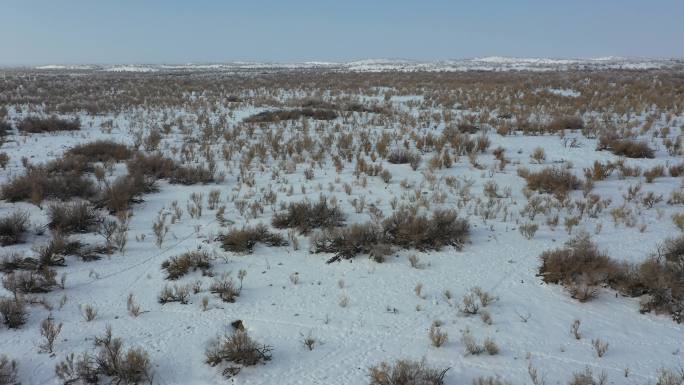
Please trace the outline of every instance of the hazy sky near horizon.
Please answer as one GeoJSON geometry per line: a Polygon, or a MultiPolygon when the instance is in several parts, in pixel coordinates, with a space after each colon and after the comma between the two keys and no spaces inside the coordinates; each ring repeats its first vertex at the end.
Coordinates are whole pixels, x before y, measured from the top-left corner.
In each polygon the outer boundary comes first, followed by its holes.
{"type": "Polygon", "coordinates": [[[483,0],[479,1],[437,0],[432,1],[384,0],[254,0],[248,1],[172,0],[0,0],[0,65],[13,65],[92,63],[175,63],[247,60],[287,62],[322,60],[337,61],[370,58],[446,59],[482,56],[585,57],[619,56],[636,57],[684,57],[684,0],[483,0]]]}

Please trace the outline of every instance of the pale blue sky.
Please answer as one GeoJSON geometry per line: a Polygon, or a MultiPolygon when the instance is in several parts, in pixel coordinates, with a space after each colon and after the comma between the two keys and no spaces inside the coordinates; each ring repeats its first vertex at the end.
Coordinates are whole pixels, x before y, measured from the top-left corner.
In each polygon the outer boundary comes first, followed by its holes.
{"type": "Polygon", "coordinates": [[[267,61],[350,60],[365,58],[441,59],[496,55],[506,56],[587,57],[610,56],[647,57],[684,57],[684,0],[502,0],[480,1],[336,0],[251,1],[163,0],[0,0],[0,65],[90,63],[174,63],[249,60],[267,61]]]}

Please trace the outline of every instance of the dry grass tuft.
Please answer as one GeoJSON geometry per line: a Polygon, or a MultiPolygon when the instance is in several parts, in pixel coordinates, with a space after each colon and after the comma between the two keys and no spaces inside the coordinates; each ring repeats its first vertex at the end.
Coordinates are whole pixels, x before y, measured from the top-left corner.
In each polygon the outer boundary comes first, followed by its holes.
{"type": "Polygon", "coordinates": [[[370,385],[443,385],[445,375],[449,368],[443,369],[432,368],[428,367],[424,361],[419,362],[407,360],[398,360],[393,365],[383,362],[376,366],[369,368],[370,385]]]}

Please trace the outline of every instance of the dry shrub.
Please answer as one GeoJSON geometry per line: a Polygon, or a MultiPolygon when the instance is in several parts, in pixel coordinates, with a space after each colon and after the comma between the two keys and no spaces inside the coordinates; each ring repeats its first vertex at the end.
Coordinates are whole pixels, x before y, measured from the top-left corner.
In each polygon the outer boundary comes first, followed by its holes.
{"type": "Polygon", "coordinates": [[[443,385],[445,376],[449,368],[442,369],[428,367],[424,361],[398,360],[393,365],[383,362],[378,365],[369,368],[370,385],[443,385]]]}
{"type": "Polygon", "coordinates": [[[30,270],[38,268],[38,262],[35,258],[25,257],[20,253],[11,253],[6,255],[0,256],[0,271],[7,273],[9,273],[15,270],[30,270]]]}
{"type": "Polygon", "coordinates": [[[680,369],[676,371],[666,369],[662,368],[664,369],[659,370],[656,385],[682,385],[684,382],[684,368],[680,368],[680,369]]]}
{"type": "Polygon", "coordinates": [[[211,170],[200,165],[192,166],[191,167],[179,166],[170,174],[169,182],[173,184],[192,185],[200,183],[205,184],[214,182],[214,174],[211,170]]]}
{"type": "Polygon", "coordinates": [[[272,221],[273,226],[277,228],[295,228],[302,233],[307,233],[313,229],[318,228],[324,228],[341,226],[344,224],[345,216],[337,206],[331,206],[327,203],[327,199],[322,196],[318,202],[314,204],[308,201],[292,203],[287,207],[287,212],[274,215],[272,221]]]}
{"type": "Polygon", "coordinates": [[[469,225],[466,220],[458,218],[457,213],[452,210],[434,210],[431,219],[424,215],[417,215],[407,210],[399,210],[383,222],[383,231],[387,243],[404,248],[416,248],[420,250],[438,250],[445,246],[453,246],[460,250],[469,236],[469,225]]]}
{"type": "Polygon", "coordinates": [[[134,348],[124,349],[123,341],[119,338],[113,338],[110,326],[102,337],[95,337],[95,345],[99,350],[94,354],[86,352],[76,358],[73,353],[68,355],[65,360],[57,364],[55,368],[56,375],[67,384],[77,383],[88,384],[98,384],[102,376],[109,379],[110,383],[125,384],[153,383],[153,376],[148,353],[142,348],[134,348]]]}
{"type": "Polygon", "coordinates": [[[176,167],[175,163],[172,159],[165,157],[162,153],[157,153],[150,155],[146,155],[142,153],[136,153],[133,159],[126,163],[129,174],[138,174],[152,177],[156,179],[169,178],[176,167]]]}
{"type": "Polygon", "coordinates": [[[18,370],[16,361],[12,360],[7,356],[3,354],[0,354],[0,385],[10,385],[19,384],[17,377],[18,370]]]}
{"type": "Polygon", "coordinates": [[[671,177],[678,177],[684,175],[684,162],[682,162],[682,163],[670,165],[668,168],[669,174],[671,177]]]}
{"type": "Polygon", "coordinates": [[[641,297],[640,312],[669,313],[676,322],[681,322],[684,308],[684,236],[666,240],[655,255],[636,265],[618,263],[599,251],[588,235],[584,233],[569,241],[565,248],[548,251],[541,254],[542,264],[540,268],[540,274],[545,282],[562,284],[567,287],[573,296],[581,301],[585,301],[595,297],[597,293],[596,287],[601,284],[606,284],[624,295],[632,297],[641,297]]]}
{"type": "Polygon", "coordinates": [[[95,231],[101,218],[92,205],[84,201],[79,202],[61,203],[51,204],[48,209],[49,224],[48,225],[50,229],[55,230],[63,234],[78,232],[82,233],[95,231]]]}
{"type": "Polygon", "coordinates": [[[518,174],[527,181],[527,187],[531,190],[563,196],[572,190],[577,190],[581,185],[581,181],[573,173],[568,170],[555,167],[548,167],[536,172],[532,172],[526,169],[519,169],[518,174]]]}
{"type": "Polygon", "coordinates": [[[264,111],[250,116],[244,119],[244,122],[251,123],[270,123],[287,120],[297,120],[303,118],[311,118],[317,120],[334,120],[339,116],[335,111],[323,109],[304,108],[302,109],[268,111],[264,111]]]}
{"type": "Polygon", "coordinates": [[[403,149],[396,149],[391,151],[387,158],[387,162],[394,164],[411,164],[411,165],[419,163],[422,157],[417,153],[413,152],[403,149]]]}
{"type": "Polygon", "coordinates": [[[472,385],[511,385],[510,382],[507,382],[497,377],[493,377],[489,376],[491,377],[479,377],[473,380],[472,385]]]}
{"type": "Polygon", "coordinates": [[[105,186],[101,192],[97,202],[99,206],[106,208],[111,213],[116,213],[128,211],[131,203],[138,203],[142,201],[140,197],[144,194],[156,191],[155,180],[141,174],[136,173],[117,178],[114,182],[105,186]]]}
{"type": "Polygon", "coordinates": [[[219,238],[225,251],[229,251],[243,253],[250,253],[253,251],[253,247],[258,243],[262,243],[268,246],[285,246],[289,243],[279,234],[270,232],[266,226],[262,224],[252,227],[245,227],[241,229],[232,229],[229,233],[219,237],[219,238]]]}
{"type": "Polygon", "coordinates": [[[253,366],[271,360],[272,347],[266,345],[262,345],[253,340],[244,330],[235,330],[232,334],[220,336],[211,341],[205,353],[207,363],[212,366],[216,366],[225,362],[232,364],[223,371],[224,376],[231,377],[237,374],[242,367],[253,366]]]}
{"type": "Polygon", "coordinates": [[[429,330],[428,336],[431,342],[434,347],[440,347],[448,342],[448,336],[447,332],[443,332],[440,327],[435,324],[433,324],[429,330]]]}
{"type": "Polygon", "coordinates": [[[163,304],[174,302],[178,302],[181,304],[187,304],[190,294],[190,287],[187,285],[172,285],[174,286],[165,285],[164,287],[158,296],[158,303],[163,304]]]}
{"type": "Polygon", "coordinates": [[[2,322],[9,328],[15,329],[21,327],[26,322],[27,316],[26,306],[23,300],[18,297],[16,298],[10,298],[0,297],[0,314],[2,317],[2,322]]]}
{"type": "Polygon", "coordinates": [[[13,293],[16,299],[21,294],[27,294],[46,293],[51,291],[57,284],[55,279],[56,271],[45,268],[41,268],[40,270],[32,271],[17,271],[4,276],[2,282],[4,288],[13,293]]]}
{"type": "Polygon", "coordinates": [[[643,176],[645,177],[647,183],[652,183],[656,178],[665,176],[664,175],[664,167],[661,165],[657,165],[659,166],[654,166],[654,167],[643,172],[643,176]]]}
{"type": "Polygon", "coordinates": [[[83,256],[83,250],[84,246],[81,242],[64,237],[58,232],[56,232],[48,243],[42,246],[35,247],[35,251],[38,256],[40,265],[43,266],[65,266],[65,257],[69,255],[74,255],[83,256]]]}
{"type": "Polygon", "coordinates": [[[540,257],[542,264],[539,271],[544,281],[548,283],[562,284],[570,288],[581,286],[592,287],[607,281],[618,273],[619,266],[606,255],[600,252],[587,233],[581,233],[566,243],[566,247],[544,252],[540,257]]]}
{"type": "Polygon", "coordinates": [[[327,263],[343,259],[349,259],[360,254],[368,254],[379,262],[391,252],[390,245],[406,248],[416,248],[420,250],[438,250],[445,246],[453,246],[459,249],[462,248],[469,235],[469,225],[467,221],[458,217],[454,210],[437,210],[432,213],[432,217],[414,214],[409,210],[402,209],[396,212],[384,221],[380,227],[371,223],[357,224],[344,228],[333,228],[325,229],[313,235],[311,239],[311,251],[315,253],[336,253],[327,263]]]}
{"type": "Polygon", "coordinates": [[[607,384],[607,375],[604,371],[596,377],[594,375],[591,369],[588,367],[582,372],[574,373],[569,385],[603,385],[607,384]]]}
{"type": "Polygon", "coordinates": [[[175,184],[192,185],[200,183],[203,184],[214,182],[215,178],[212,168],[206,168],[201,165],[189,166],[180,166],[173,160],[159,153],[148,155],[140,153],[136,153],[134,157],[126,164],[130,175],[142,175],[154,179],[168,179],[170,183],[175,184]]]}
{"type": "Polygon", "coordinates": [[[548,124],[547,129],[550,132],[555,132],[563,130],[578,130],[584,128],[584,122],[581,117],[573,116],[564,116],[560,117],[556,117],[548,124]]]}
{"type": "Polygon", "coordinates": [[[190,270],[195,271],[199,269],[205,274],[211,268],[210,257],[208,253],[200,251],[190,251],[175,257],[173,257],[163,262],[161,266],[167,273],[166,279],[175,280],[187,274],[190,270]]]}
{"type": "Polygon", "coordinates": [[[659,249],[657,253],[646,261],[631,270],[631,275],[626,273],[618,288],[628,295],[636,296],[645,294],[641,302],[641,312],[653,311],[671,314],[675,322],[682,322],[684,315],[684,234],[676,238],[667,239],[659,249]]]}
{"type": "Polygon", "coordinates": [[[370,254],[375,245],[384,243],[381,230],[371,223],[355,224],[348,227],[342,228],[328,228],[314,234],[311,239],[311,251],[315,253],[336,253],[334,257],[328,260],[328,263],[341,259],[341,258],[348,259],[360,254],[370,254]]]}
{"type": "Polygon", "coordinates": [[[9,135],[12,130],[13,129],[11,124],[3,119],[0,118],[0,143],[2,143],[2,138],[8,135],[9,135]]]}
{"type": "Polygon", "coordinates": [[[98,140],[93,142],[76,145],[66,152],[65,157],[80,157],[88,163],[102,162],[121,161],[131,158],[133,151],[126,145],[109,140],[98,140]]]}
{"type": "Polygon", "coordinates": [[[4,246],[22,243],[24,235],[28,230],[29,222],[29,213],[22,211],[16,211],[11,214],[4,217],[0,218],[0,245],[4,246]]]}
{"type": "Polygon", "coordinates": [[[647,142],[616,138],[611,135],[605,135],[601,137],[600,136],[597,150],[610,150],[614,155],[623,156],[630,158],[654,158],[654,150],[650,148],[647,142]]]}
{"type": "Polygon", "coordinates": [[[55,116],[48,117],[50,118],[28,117],[17,124],[17,127],[19,131],[27,133],[37,133],[63,131],[75,131],[80,130],[81,126],[80,121],[77,119],[71,121],[62,119],[55,116]]]}
{"type": "Polygon", "coordinates": [[[238,288],[232,278],[229,274],[222,274],[221,277],[215,278],[213,282],[210,287],[210,291],[218,296],[223,302],[234,303],[236,298],[240,295],[242,284],[242,277],[241,280],[240,287],[238,288]]]}
{"type": "Polygon", "coordinates": [[[96,192],[92,181],[81,174],[77,172],[57,173],[52,173],[42,167],[30,167],[25,174],[13,178],[2,186],[2,199],[12,202],[25,201],[37,204],[41,203],[44,199],[51,198],[61,200],[68,200],[74,198],[81,198],[86,199],[92,197],[96,192]]]}

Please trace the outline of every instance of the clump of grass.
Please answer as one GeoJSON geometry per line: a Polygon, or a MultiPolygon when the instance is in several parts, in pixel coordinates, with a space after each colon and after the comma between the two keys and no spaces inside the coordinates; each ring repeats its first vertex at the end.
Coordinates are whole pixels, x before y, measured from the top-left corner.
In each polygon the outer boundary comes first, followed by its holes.
{"type": "Polygon", "coordinates": [[[370,385],[443,385],[445,375],[449,368],[442,369],[428,367],[424,361],[399,360],[391,365],[385,362],[380,363],[380,364],[369,368],[370,385]]]}
{"type": "Polygon", "coordinates": [[[332,262],[341,258],[348,259],[352,258],[360,254],[370,254],[375,245],[385,243],[381,231],[382,230],[367,222],[366,224],[353,224],[350,226],[342,228],[333,228],[325,229],[313,235],[311,239],[311,245],[313,253],[336,253],[335,257],[331,258],[328,262],[332,262]]]}
{"type": "Polygon", "coordinates": [[[469,232],[469,225],[467,221],[458,217],[454,210],[435,210],[431,217],[416,214],[408,210],[403,209],[398,211],[378,225],[372,223],[360,224],[354,224],[345,228],[324,229],[311,237],[311,250],[315,253],[325,252],[337,254],[327,262],[343,259],[349,259],[360,254],[367,254],[379,261],[391,251],[391,245],[403,248],[416,248],[420,250],[438,250],[445,246],[453,246],[460,250],[468,238],[469,232]]]}
{"type": "Polygon", "coordinates": [[[60,119],[56,116],[52,116],[47,118],[33,117],[27,117],[17,124],[17,127],[20,132],[29,133],[38,133],[62,131],[75,131],[80,130],[81,126],[79,119],[71,120],[60,119]]]}
{"type": "Polygon", "coordinates": [[[201,270],[204,274],[211,268],[210,257],[208,253],[200,251],[189,251],[178,256],[172,257],[162,263],[161,267],[166,271],[167,275],[166,279],[175,280],[182,277],[192,270],[192,271],[201,270]]]}
{"type": "Polygon", "coordinates": [[[329,205],[326,198],[322,196],[317,203],[313,203],[306,201],[294,203],[290,203],[286,212],[274,215],[272,222],[273,226],[277,228],[295,228],[302,233],[307,233],[313,229],[318,228],[327,228],[340,226],[344,224],[345,216],[338,207],[329,205]]]}
{"type": "Polygon", "coordinates": [[[0,316],[2,316],[2,323],[10,329],[16,329],[21,327],[26,321],[27,317],[26,304],[20,297],[14,298],[10,298],[0,297],[0,316]]]}
{"type": "Polygon", "coordinates": [[[545,193],[551,193],[557,195],[565,195],[570,191],[579,189],[581,185],[581,181],[569,170],[555,167],[548,167],[536,172],[532,172],[526,169],[519,169],[517,174],[526,180],[528,189],[545,193]]]}
{"type": "Polygon", "coordinates": [[[269,361],[271,358],[272,347],[258,343],[251,338],[245,330],[236,330],[231,334],[220,336],[211,341],[205,353],[206,361],[210,366],[216,366],[225,362],[232,364],[223,370],[223,375],[229,378],[237,375],[242,367],[254,366],[269,361]]]}
{"type": "Polygon", "coordinates": [[[4,246],[22,243],[26,232],[28,231],[29,221],[29,216],[27,212],[21,211],[16,211],[11,214],[0,218],[0,245],[4,246]]]}
{"type": "Polygon", "coordinates": [[[18,383],[17,372],[18,374],[18,366],[15,360],[10,359],[9,357],[3,354],[0,354],[0,385],[10,385],[18,383]]]}
{"type": "Polygon", "coordinates": [[[95,195],[96,190],[92,181],[78,172],[49,172],[45,167],[37,166],[32,166],[27,169],[25,174],[14,177],[2,186],[2,198],[10,202],[24,201],[39,204],[45,199],[69,200],[73,198],[81,198],[86,199],[95,195]]]}
{"type": "Polygon", "coordinates": [[[250,116],[244,119],[244,122],[251,123],[269,123],[288,120],[298,120],[302,118],[311,118],[317,120],[335,120],[339,115],[333,110],[324,109],[302,108],[302,109],[268,111],[261,112],[250,116]]]}
{"type": "Polygon", "coordinates": [[[415,248],[421,250],[438,250],[445,246],[453,246],[460,250],[469,236],[469,225],[467,221],[459,218],[456,212],[452,210],[435,210],[430,218],[423,215],[417,215],[407,210],[399,210],[383,222],[383,232],[387,243],[404,248],[415,248]]]}
{"type": "Polygon", "coordinates": [[[288,244],[284,237],[276,233],[270,232],[265,225],[260,224],[253,227],[245,227],[241,229],[234,229],[219,238],[225,251],[244,253],[251,253],[254,247],[258,242],[270,246],[285,246],[288,244]]]}
{"type": "Polygon", "coordinates": [[[83,201],[78,202],[62,203],[51,204],[48,209],[49,224],[48,225],[50,229],[55,230],[63,234],[66,234],[78,232],[82,233],[89,232],[96,230],[101,218],[90,203],[83,201]]]}
{"type": "Polygon", "coordinates": [[[600,136],[597,150],[608,150],[616,155],[631,158],[654,158],[654,150],[644,141],[639,141],[624,139],[620,139],[609,135],[600,136]]]}
{"type": "Polygon", "coordinates": [[[133,151],[126,145],[109,140],[99,140],[91,142],[77,145],[73,147],[66,152],[65,156],[70,157],[79,157],[88,163],[103,162],[122,161],[131,158],[133,151]]]}
{"type": "Polygon", "coordinates": [[[66,384],[82,383],[87,384],[98,384],[101,378],[107,378],[111,383],[124,384],[134,384],[145,383],[152,384],[153,376],[149,355],[144,349],[136,347],[126,350],[122,339],[113,337],[111,327],[108,327],[103,336],[95,338],[96,353],[84,352],[81,356],[76,356],[72,353],[67,355],[65,359],[56,365],[55,370],[56,375],[66,384]]]}

